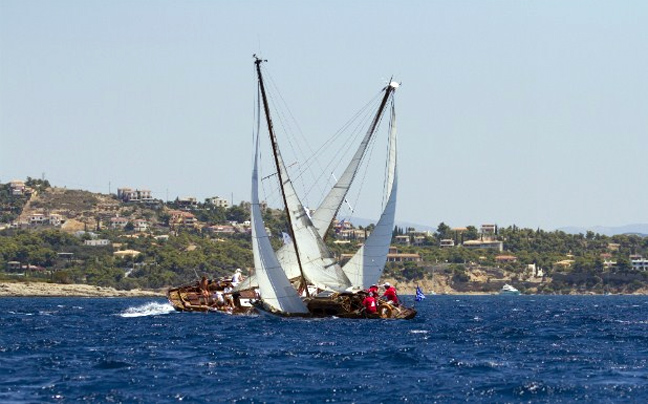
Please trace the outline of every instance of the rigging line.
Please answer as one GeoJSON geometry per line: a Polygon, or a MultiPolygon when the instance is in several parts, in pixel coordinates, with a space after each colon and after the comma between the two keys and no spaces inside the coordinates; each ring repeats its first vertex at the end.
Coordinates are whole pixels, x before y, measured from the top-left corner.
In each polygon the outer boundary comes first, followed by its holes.
{"type": "MultiPolygon", "coordinates": [[[[274,96],[274,91],[267,95],[276,114],[275,122],[278,121],[285,135],[284,139],[292,151],[295,156],[305,155],[301,147],[301,143],[299,141],[299,136],[295,135],[291,123],[292,121],[296,125],[298,134],[303,138],[304,137],[300,127],[282,95],[281,92],[274,82],[271,76],[269,81],[272,85],[273,89],[278,95],[278,100],[274,96]],[[288,113],[287,115],[284,111],[284,108],[288,113]]],[[[296,185],[299,179],[301,182],[301,188],[305,188],[304,180],[301,175],[294,176],[289,174],[290,180],[296,185]]],[[[302,203],[308,204],[306,198],[302,203]]]]}
{"type": "MultiPolygon", "coordinates": [[[[349,145],[357,143],[358,137],[362,137],[366,134],[368,123],[372,120],[375,115],[375,108],[369,109],[366,107],[376,104],[377,97],[363,108],[364,115],[361,120],[359,113],[354,116],[354,121],[349,121],[345,126],[346,131],[350,128],[352,123],[355,123],[355,128],[348,131],[352,133],[352,136],[346,137],[344,144],[342,146],[343,154],[335,159],[330,161],[325,165],[326,169],[320,171],[317,182],[312,185],[308,192],[312,192],[316,186],[320,185],[322,176],[329,189],[332,185],[328,173],[336,169],[346,161],[349,160],[345,157],[351,154],[353,154],[356,147],[353,148],[349,145]]],[[[328,190],[320,189],[320,200],[327,191],[328,190]]],[[[339,131],[340,135],[345,131],[339,131]]]]}
{"type": "MultiPolygon", "coordinates": [[[[358,117],[364,112],[365,114],[368,107],[376,103],[373,101],[379,97],[374,97],[374,100],[366,104],[353,118],[345,124],[343,128],[339,129],[334,136],[320,146],[305,162],[301,164],[296,179],[300,178],[309,173],[313,179],[312,184],[313,184],[307,192],[307,197],[316,186],[320,185],[322,178],[331,170],[322,168],[321,157],[321,151],[326,150],[332,146],[337,139],[348,130],[348,129],[354,121],[358,121],[358,117]],[[315,170],[312,168],[319,165],[319,169],[315,170]],[[320,173],[315,176],[314,172],[320,173]]],[[[325,167],[329,168],[333,162],[340,164],[345,160],[338,157],[336,160],[329,161],[325,167]]],[[[345,143],[351,144],[356,137],[351,137],[345,138],[345,143]]],[[[346,153],[350,152],[349,146],[345,144],[342,148],[346,153]]],[[[330,185],[330,181],[326,175],[326,183],[330,185]]],[[[356,126],[362,126],[360,124],[356,126]]],[[[321,191],[325,193],[322,189],[321,191]]]]}
{"type": "MultiPolygon", "coordinates": [[[[321,145],[305,162],[306,166],[310,166],[310,161],[314,159],[316,163],[320,163],[318,158],[322,153],[322,152],[333,146],[334,143],[351,127],[353,123],[358,121],[360,117],[363,113],[366,118],[370,106],[375,105],[381,94],[382,93],[378,93],[375,97],[362,107],[359,111],[354,114],[352,118],[348,120],[341,128],[337,130],[335,134],[321,145]]],[[[326,170],[322,170],[320,166],[320,172],[326,170]]],[[[349,142],[349,139],[347,138],[346,142],[349,142]]],[[[356,129],[358,126],[356,124],[356,129]]]]}
{"type": "MultiPolygon", "coordinates": [[[[307,158],[305,162],[300,166],[295,175],[291,176],[293,182],[300,181],[302,189],[307,189],[304,178],[308,173],[312,180],[311,182],[312,186],[303,194],[306,202],[308,198],[315,186],[319,185],[323,175],[327,170],[322,170],[318,152],[313,154],[310,142],[305,141],[306,146],[311,153],[311,157],[307,158]],[[316,176],[312,166],[317,164],[320,169],[316,170],[320,174],[316,176]],[[315,164],[310,164],[313,159],[315,164]]],[[[294,122],[297,127],[299,136],[305,140],[303,133],[298,123],[284,99],[280,90],[270,74],[270,80],[291,119],[286,119],[280,121],[285,130],[291,149],[298,156],[306,156],[299,141],[299,137],[294,135],[287,125],[290,121],[294,122]],[[297,141],[297,146],[290,142],[290,135],[297,141]],[[299,154],[294,150],[299,149],[299,154]]],[[[320,200],[326,192],[320,184],[320,200]]],[[[327,186],[332,186],[327,176],[325,177],[327,186]]],[[[282,110],[276,109],[280,116],[285,116],[282,110]]],[[[365,109],[372,104],[373,99],[363,108],[365,109]]],[[[382,90],[373,98],[378,99],[382,92],[382,90]]],[[[355,115],[360,115],[361,111],[355,115]]],[[[340,165],[342,160],[338,160],[340,165]]],[[[343,149],[348,151],[348,148],[343,149]]],[[[341,134],[343,132],[337,131],[341,134]]]]}

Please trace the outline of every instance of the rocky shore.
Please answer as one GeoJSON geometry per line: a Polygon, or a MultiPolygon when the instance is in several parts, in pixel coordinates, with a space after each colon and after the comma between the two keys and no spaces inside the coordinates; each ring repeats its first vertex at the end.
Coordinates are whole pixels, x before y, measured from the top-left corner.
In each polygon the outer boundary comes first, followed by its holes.
{"type": "Polygon", "coordinates": [[[0,297],[160,297],[164,296],[164,292],[151,291],[135,289],[136,290],[119,290],[112,288],[80,284],[60,284],[41,282],[0,282],[0,297]]]}

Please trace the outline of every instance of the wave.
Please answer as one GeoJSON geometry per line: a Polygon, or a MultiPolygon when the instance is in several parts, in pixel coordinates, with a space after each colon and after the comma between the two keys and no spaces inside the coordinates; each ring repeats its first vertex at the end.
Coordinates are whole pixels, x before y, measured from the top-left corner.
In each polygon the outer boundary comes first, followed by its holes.
{"type": "Polygon", "coordinates": [[[132,307],[128,308],[123,312],[118,315],[125,318],[151,316],[169,314],[175,310],[171,304],[167,303],[162,304],[155,302],[151,302],[140,306],[132,307]]]}

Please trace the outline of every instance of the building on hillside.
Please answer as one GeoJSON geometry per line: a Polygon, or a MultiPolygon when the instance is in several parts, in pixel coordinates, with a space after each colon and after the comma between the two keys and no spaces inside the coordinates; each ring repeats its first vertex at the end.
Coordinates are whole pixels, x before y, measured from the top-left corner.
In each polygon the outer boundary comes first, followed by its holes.
{"type": "Polygon", "coordinates": [[[346,220],[338,221],[336,218],[333,222],[333,227],[337,233],[338,232],[344,230],[348,230],[353,229],[353,226],[351,222],[346,220]]]}
{"type": "Polygon", "coordinates": [[[442,239],[439,244],[440,248],[450,248],[455,246],[455,243],[453,239],[442,239]]]}
{"type": "Polygon", "coordinates": [[[413,235],[412,237],[413,241],[413,245],[417,246],[421,246],[425,244],[427,237],[428,236],[420,235],[413,235]]]}
{"type": "Polygon", "coordinates": [[[59,226],[65,222],[65,218],[62,215],[53,213],[51,214],[34,213],[29,215],[28,219],[30,225],[46,225],[59,226]]]}
{"type": "Polygon", "coordinates": [[[418,262],[422,261],[421,256],[417,253],[399,253],[397,248],[392,246],[391,246],[387,255],[387,262],[418,262]]]}
{"type": "Polygon", "coordinates": [[[620,247],[620,244],[618,243],[608,243],[607,245],[607,249],[611,251],[618,251],[620,247]]]}
{"type": "Polygon", "coordinates": [[[135,219],[133,222],[134,229],[135,231],[144,232],[148,230],[149,230],[149,223],[144,219],[135,219]]]}
{"type": "Polygon", "coordinates": [[[110,227],[114,229],[121,229],[125,228],[129,221],[127,218],[118,216],[110,219],[110,227]]]}
{"type": "Polygon", "coordinates": [[[92,239],[88,240],[84,240],[84,245],[89,246],[108,246],[111,244],[110,240],[106,239],[92,239]]]}
{"type": "Polygon", "coordinates": [[[342,229],[337,232],[337,238],[344,240],[356,240],[361,241],[365,240],[368,235],[366,230],[360,229],[342,229]]]}
{"type": "Polygon", "coordinates": [[[410,236],[408,235],[396,235],[394,239],[396,244],[409,246],[411,244],[410,241],[410,236]]]}
{"type": "MultiPolygon", "coordinates": [[[[402,262],[421,262],[422,260],[421,255],[414,253],[411,254],[407,253],[399,253],[396,247],[390,247],[389,252],[387,255],[387,262],[401,263],[402,262]]],[[[352,258],[354,254],[340,254],[340,262],[342,265],[352,258]]]]}
{"type": "Polygon", "coordinates": [[[14,181],[10,181],[9,185],[11,190],[11,194],[14,196],[20,196],[24,194],[26,189],[25,183],[23,181],[19,180],[12,180],[14,181]]]}
{"type": "Polygon", "coordinates": [[[206,228],[207,230],[208,231],[214,234],[224,234],[228,235],[235,234],[236,230],[234,226],[230,225],[213,225],[206,228]]]}
{"type": "Polygon", "coordinates": [[[182,209],[190,210],[194,209],[198,206],[198,202],[196,198],[191,196],[186,196],[188,197],[177,198],[176,201],[177,205],[182,209]]]}
{"type": "Polygon", "coordinates": [[[118,198],[124,202],[131,202],[135,203],[139,202],[146,203],[150,203],[154,202],[152,195],[150,190],[144,189],[140,190],[140,189],[123,188],[119,188],[117,194],[118,198]]]}
{"type": "Polygon", "coordinates": [[[217,196],[209,198],[205,199],[206,204],[218,207],[225,208],[229,208],[230,204],[228,200],[224,198],[221,198],[217,196]]]}
{"type": "Polygon", "coordinates": [[[189,212],[178,210],[169,211],[170,217],[169,222],[169,226],[173,228],[179,228],[177,227],[188,228],[194,228],[198,225],[198,221],[195,216],[195,215],[189,212]]]}
{"type": "Polygon", "coordinates": [[[64,222],[65,224],[65,219],[62,215],[53,213],[48,215],[48,220],[49,224],[53,226],[61,226],[64,222]]]}
{"type": "Polygon", "coordinates": [[[9,272],[17,272],[21,270],[21,263],[18,261],[8,261],[6,264],[6,271],[9,272]]]}
{"type": "Polygon", "coordinates": [[[639,255],[632,255],[630,261],[633,268],[633,269],[638,270],[644,271],[648,270],[648,259],[646,259],[639,255]]]}
{"type": "Polygon", "coordinates": [[[480,230],[481,236],[485,239],[491,239],[495,237],[497,232],[497,225],[493,224],[482,224],[480,230]]]}
{"type": "Polygon", "coordinates": [[[464,241],[463,245],[465,248],[476,249],[494,249],[498,251],[503,251],[503,242],[496,240],[468,240],[464,241]]]}
{"type": "Polygon", "coordinates": [[[517,262],[517,257],[510,255],[498,255],[495,257],[495,261],[499,263],[512,263],[517,262]]]}

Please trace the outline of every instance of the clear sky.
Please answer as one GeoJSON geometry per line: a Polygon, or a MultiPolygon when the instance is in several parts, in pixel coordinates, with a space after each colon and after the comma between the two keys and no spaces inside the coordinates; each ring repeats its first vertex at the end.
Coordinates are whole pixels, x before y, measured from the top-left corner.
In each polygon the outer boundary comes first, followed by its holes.
{"type": "Polygon", "coordinates": [[[150,188],[159,199],[190,195],[202,198],[217,195],[249,201],[252,116],[255,85],[251,53],[261,53],[304,133],[317,139],[331,135],[393,75],[404,84],[398,91],[400,180],[397,220],[435,226],[442,221],[454,227],[487,223],[549,229],[564,226],[621,225],[648,221],[648,2],[642,1],[158,1],[0,1],[0,182],[44,175],[54,185],[106,193],[110,187],[150,188]]]}

